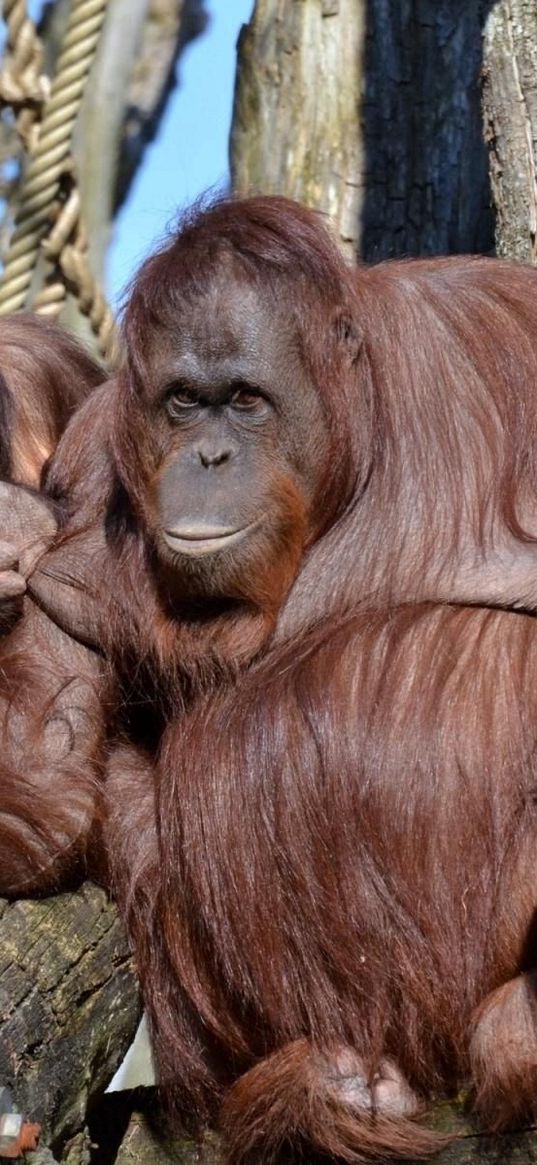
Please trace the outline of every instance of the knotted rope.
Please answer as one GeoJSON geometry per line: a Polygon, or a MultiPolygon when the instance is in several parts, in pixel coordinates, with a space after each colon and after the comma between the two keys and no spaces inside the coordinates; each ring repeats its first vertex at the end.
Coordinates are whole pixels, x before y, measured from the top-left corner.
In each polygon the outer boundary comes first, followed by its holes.
{"type": "Polygon", "coordinates": [[[29,161],[22,180],[17,213],[0,286],[0,315],[7,315],[26,306],[33,274],[40,251],[55,265],[54,274],[36,298],[32,308],[41,314],[57,315],[62,308],[67,289],[77,296],[81,309],[89,318],[103,353],[109,352],[114,336],[113,316],[91,273],[87,259],[87,240],[80,218],[80,202],[72,159],[72,137],[88,74],[94,58],[108,0],[73,0],[50,92],[46,94],[46,80],[41,76],[42,48],[32,22],[27,18],[25,0],[4,0],[4,14],[8,29],[8,59],[0,77],[0,97],[19,111],[17,125],[29,152],[29,161]],[[31,118],[20,125],[22,114],[29,112],[31,118]]]}

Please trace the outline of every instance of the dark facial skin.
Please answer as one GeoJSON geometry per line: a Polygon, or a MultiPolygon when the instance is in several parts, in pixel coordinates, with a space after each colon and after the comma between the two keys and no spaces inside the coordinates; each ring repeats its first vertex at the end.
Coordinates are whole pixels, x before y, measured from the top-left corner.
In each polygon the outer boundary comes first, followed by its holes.
{"type": "Polygon", "coordinates": [[[156,471],[149,488],[152,511],[150,519],[159,557],[177,572],[202,579],[211,576],[210,592],[220,589],[214,578],[228,574],[223,562],[243,563],[259,547],[282,536],[282,528],[301,517],[311,529],[311,506],[328,451],[328,437],[320,403],[304,369],[292,321],[255,290],[227,274],[216,278],[207,295],[186,307],[173,328],[157,339],[148,379],[152,386],[151,408],[158,447],[156,471]]]}

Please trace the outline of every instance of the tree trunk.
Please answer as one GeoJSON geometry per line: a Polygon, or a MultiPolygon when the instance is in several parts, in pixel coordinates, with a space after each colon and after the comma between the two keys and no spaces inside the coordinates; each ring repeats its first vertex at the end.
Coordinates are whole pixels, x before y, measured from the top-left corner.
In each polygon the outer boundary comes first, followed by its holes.
{"type": "Polygon", "coordinates": [[[241,35],[231,152],[233,184],[238,193],[261,189],[294,197],[329,214],[343,243],[365,258],[488,250],[494,245],[486,153],[482,136],[479,84],[484,16],[482,0],[271,0],[258,0],[251,23],[241,35]]]}
{"type": "Polygon", "coordinates": [[[174,1139],[164,1140],[159,1138],[154,1128],[141,1112],[134,1112],[132,1116],[115,1161],[115,1165],[223,1165],[223,1158],[219,1148],[217,1138],[210,1133],[205,1136],[201,1144],[188,1139],[174,1139]]]}
{"type": "Polygon", "coordinates": [[[362,82],[362,53],[365,25],[365,0],[258,0],[251,23],[243,29],[239,44],[239,69],[235,100],[231,156],[233,188],[240,193],[256,191],[285,194],[320,209],[332,218],[342,242],[354,250],[358,244],[365,169],[362,140],[357,124],[362,82]]]}
{"type": "Polygon", "coordinates": [[[486,138],[489,144],[491,183],[497,216],[496,247],[499,254],[535,263],[537,244],[537,10],[534,0],[501,0],[492,7],[486,24],[484,42],[483,99],[486,138]]]}
{"type": "Polygon", "coordinates": [[[114,909],[103,892],[88,883],[77,894],[65,894],[43,901],[0,902],[0,1084],[9,1086],[19,1111],[28,1119],[42,1124],[42,1141],[54,1149],[84,1128],[89,1107],[101,1095],[133,1037],[139,1013],[137,987],[125,936],[114,909]]]}
{"type": "Polygon", "coordinates": [[[486,150],[483,141],[479,85],[482,54],[483,3],[479,0],[371,0],[365,59],[364,131],[366,140],[367,188],[364,210],[362,254],[368,259],[397,255],[424,255],[489,251],[494,242],[486,150]]]}
{"type": "MultiPolygon", "coordinates": [[[[461,1106],[445,1104],[438,1106],[431,1121],[439,1131],[452,1133],[457,1139],[434,1159],[435,1165],[498,1165],[508,1162],[512,1165],[534,1165],[537,1151],[537,1133],[532,1130],[494,1136],[484,1134],[462,1114],[461,1106]]],[[[209,1133],[199,1146],[188,1139],[161,1139],[158,1134],[158,1122],[154,1121],[154,1105],[152,1101],[148,1105],[149,1120],[139,1110],[133,1113],[115,1161],[115,1165],[224,1165],[225,1157],[219,1148],[218,1137],[209,1133]]],[[[399,1165],[420,1165],[407,1160],[399,1165]]],[[[261,1161],[253,1158],[252,1165],[261,1165],[261,1161]]]]}

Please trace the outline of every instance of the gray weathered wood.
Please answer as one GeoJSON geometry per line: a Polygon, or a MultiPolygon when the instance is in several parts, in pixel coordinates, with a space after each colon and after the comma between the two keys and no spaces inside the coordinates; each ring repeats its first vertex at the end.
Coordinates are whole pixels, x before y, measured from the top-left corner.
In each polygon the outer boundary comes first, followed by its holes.
{"type": "Polygon", "coordinates": [[[459,1103],[441,1103],[436,1106],[428,1122],[439,1131],[448,1133],[456,1139],[434,1159],[435,1165],[506,1165],[534,1165],[537,1160],[537,1130],[531,1129],[497,1135],[484,1133],[478,1122],[471,1116],[465,1114],[466,1098],[462,1097],[459,1103]]]}
{"type": "Polygon", "coordinates": [[[142,1114],[134,1112],[116,1158],[115,1165],[222,1165],[222,1157],[219,1151],[217,1138],[209,1133],[200,1145],[189,1139],[172,1139],[165,1141],[160,1139],[142,1114]]]}
{"type": "Polygon", "coordinates": [[[484,42],[483,95],[485,130],[490,152],[491,181],[497,216],[496,245],[498,254],[533,262],[537,259],[537,6],[533,0],[499,0],[491,9],[486,26],[484,42]]]}
{"type": "Polygon", "coordinates": [[[326,212],[332,219],[343,243],[353,250],[357,247],[365,168],[362,142],[357,120],[361,97],[362,75],[361,53],[365,29],[365,0],[258,0],[251,23],[243,29],[240,40],[238,73],[231,144],[232,182],[238,193],[258,191],[285,194],[326,212]]]}
{"type": "MultiPolygon", "coordinates": [[[[434,1122],[439,1129],[457,1134],[458,1139],[434,1159],[435,1165],[534,1165],[537,1161],[537,1130],[492,1136],[483,1134],[471,1120],[463,1116],[460,1106],[448,1104],[438,1106],[434,1115],[434,1122]]],[[[223,1165],[223,1156],[219,1149],[218,1138],[214,1135],[208,1135],[200,1146],[187,1139],[161,1140],[155,1131],[155,1125],[149,1124],[142,1113],[134,1112],[114,1165],[223,1165]]],[[[403,1165],[414,1165],[411,1161],[403,1165]]]]}
{"type": "Polygon", "coordinates": [[[0,1082],[11,1088],[20,1111],[43,1126],[44,1145],[78,1133],[84,1125],[89,1102],[101,1095],[133,1037],[139,1014],[138,992],[126,939],[115,910],[102,891],[87,883],[79,892],[37,902],[0,903],[0,1082]]]}

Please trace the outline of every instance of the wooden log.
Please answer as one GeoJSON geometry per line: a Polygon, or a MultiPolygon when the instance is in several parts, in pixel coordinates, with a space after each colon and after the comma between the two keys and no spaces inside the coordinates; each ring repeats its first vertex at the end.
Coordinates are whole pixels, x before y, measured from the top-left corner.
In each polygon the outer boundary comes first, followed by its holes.
{"type": "MultiPolygon", "coordinates": [[[[437,1130],[455,1136],[453,1142],[434,1159],[435,1165],[489,1165],[534,1165],[537,1160],[537,1130],[532,1128],[494,1135],[485,1132],[474,1117],[466,1112],[467,1100],[462,1094],[457,1103],[442,1102],[435,1106],[430,1122],[437,1130]]],[[[411,1165],[420,1165],[417,1161],[411,1165]]]]}
{"type": "MultiPolygon", "coordinates": [[[[534,1165],[537,1160],[537,1128],[493,1136],[482,1132],[474,1121],[464,1114],[464,1101],[458,1104],[439,1104],[434,1111],[433,1122],[439,1131],[450,1132],[457,1138],[451,1145],[433,1159],[434,1165],[534,1165]]],[[[186,1138],[163,1140],[159,1135],[154,1098],[146,1110],[151,1113],[151,1121],[140,1111],[133,1113],[114,1165],[224,1165],[216,1134],[208,1134],[200,1145],[186,1138]]],[[[307,1156],[308,1165],[314,1165],[314,1157],[307,1156]]],[[[407,1162],[399,1165],[419,1165],[419,1162],[407,1162]]]]}
{"type": "Polygon", "coordinates": [[[200,1145],[187,1138],[162,1140],[156,1129],[141,1112],[134,1112],[132,1116],[118,1153],[115,1165],[222,1165],[223,1160],[218,1143],[218,1138],[213,1134],[207,1134],[200,1145]]]}
{"type": "Polygon", "coordinates": [[[125,935],[114,908],[103,891],[88,883],[78,892],[40,901],[0,902],[0,1084],[10,1087],[19,1112],[42,1125],[42,1145],[52,1147],[80,1133],[85,1124],[88,1107],[102,1094],[131,1041],[139,1018],[138,990],[125,935]]]}
{"type": "Polygon", "coordinates": [[[490,7],[485,30],[483,68],[483,108],[485,132],[489,147],[490,176],[496,213],[496,248],[499,255],[537,263],[537,10],[534,0],[499,0],[490,7]]]}

